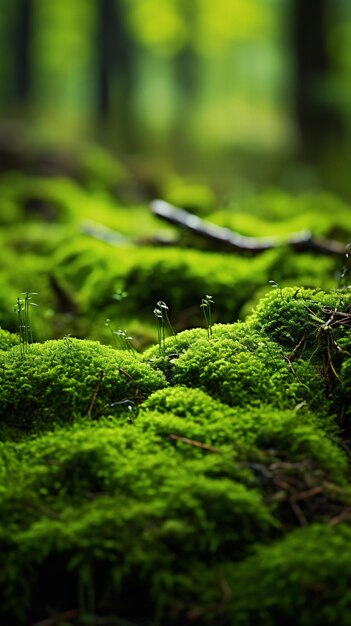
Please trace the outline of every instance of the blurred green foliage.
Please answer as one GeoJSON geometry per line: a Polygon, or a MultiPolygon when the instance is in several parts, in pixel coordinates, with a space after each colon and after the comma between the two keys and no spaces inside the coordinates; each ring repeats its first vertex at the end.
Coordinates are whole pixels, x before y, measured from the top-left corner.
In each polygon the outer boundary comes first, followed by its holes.
{"type": "Polygon", "coordinates": [[[176,159],[185,166],[210,162],[219,178],[224,162],[230,163],[249,179],[257,180],[266,155],[273,161],[273,174],[290,185],[310,186],[322,182],[347,194],[346,167],[341,167],[351,133],[350,102],[351,48],[350,44],[351,14],[349,3],[344,0],[323,0],[315,13],[299,0],[280,2],[276,0],[196,0],[98,0],[2,0],[0,15],[0,113],[5,117],[20,117],[35,123],[41,131],[60,139],[98,135],[111,145],[129,153],[158,154],[176,159]],[[316,134],[311,138],[315,144],[314,155],[301,153],[316,170],[302,163],[303,167],[282,169],[309,140],[299,118],[299,106],[315,110],[317,120],[320,111],[326,111],[325,124],[320,123],[322,152],[316,134]],[[304,59],[311,78],[299,76],[298,55],[302,52],[296,16],[304,5],[303,22],[310,23],[310,56],[304,59]],[[247,168],[237,163],[238,150],[251,155],[247,168]],[[255,161],[261,154],[261,164],[256,172],[255,161]],[[315,59],[323,58],[319,68],[315,59]]]}

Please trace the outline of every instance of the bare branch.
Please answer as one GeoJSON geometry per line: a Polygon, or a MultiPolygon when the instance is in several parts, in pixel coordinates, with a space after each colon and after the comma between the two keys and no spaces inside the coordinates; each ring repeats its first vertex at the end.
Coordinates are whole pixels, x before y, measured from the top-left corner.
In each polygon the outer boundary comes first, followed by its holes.
{"type": "Polygon", "coordinates": [[[218,247],[238,252],[249,252],[256,253],[286,245],[302,251],[314,251],[328,254],[345,255],[345,244],[338,241],[315,237],[307,230],[302,231],[290,234],[287,239],[283,239],[276,237],[246,237],[228,228],[221,227],[206,221],[195,215],[180,208],[174,206],[162,200],[156,199],[151,202],[151,209],[155,215],[171,223],[187,229],[215,243],[218,247]]]}

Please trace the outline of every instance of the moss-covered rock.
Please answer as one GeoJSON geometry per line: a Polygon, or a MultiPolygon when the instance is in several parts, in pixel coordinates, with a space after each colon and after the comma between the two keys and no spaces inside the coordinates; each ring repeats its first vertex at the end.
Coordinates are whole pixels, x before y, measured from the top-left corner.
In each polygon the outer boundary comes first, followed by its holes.
{"type": "Polygon", "coordinates": [[[0,418],[2,423],[12,428],[28,432],[42,428],[50,428],[56,423],[68,423],[80,416],[88,415],[96,417],[118,410],[120,401],[129,401],[134,407],[152,392],[166,384],[164,377],[160,372],[156,372],[145,364],[141,363],[137,355],[115,350],[95,342],[67,338],[62,340],[30,345],[26,354],[22,356],[19,345],[0,354],[2,373],[0,385],[0,418]]]}

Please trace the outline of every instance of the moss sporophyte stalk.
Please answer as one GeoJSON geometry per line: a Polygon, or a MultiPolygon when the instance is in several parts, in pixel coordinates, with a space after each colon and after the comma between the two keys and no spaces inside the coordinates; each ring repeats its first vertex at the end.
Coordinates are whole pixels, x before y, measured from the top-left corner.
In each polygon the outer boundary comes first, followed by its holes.
{"type": "Polygon", "coordinates": [[[169,308],[164,301],[158,301],[157,305],[153,311],[156,319],[157,327],[157,333],[159,349],[159,353],[164,357],[166,356],[166,328],[168,328],[173,335],[175,334],[173,329],[169,318],[168,313],[169,308]]]}
{"type": "Polygon", "coordinates": [[[18,297],[14,310],[17,314],[18,333],[20,338],[20,345],[21,355],[24,356],[28,353],[29,344],[33,343],[33,334],[30,319],[30,306],[39,306],[34,302],[32,300],[32,296],[38,295],[38,293],[25,291],[20,294],[25,296],[22,298],[18,297]]]}
{"type": "Polygon", "coordinates": [[[209,339],[212,335],[212,311],[211,306],[214,302],[212,296],[210,295],[206,295],[204,299],[203,297],[200,306],[202,309],[205,321],[208,337],[209,339]]]}
{"type": "Polygon", "coordinates": [[[134,352],[134,348],[131,342],[133,338],[127,334],[126,330],[119,329],[116,331],[112,328],[110,319],[105,319],[105,326],[109,328],[115,348],[121,350],[127,350],[133,353],[134,352]]]}
{"type": "Polygon", "coordinates": [[[340,275],[339,282],[338,286],[339,290],[351,290],[351,284],[349,284],[349,277],[351,261],[350,262],[351,246],[351,242],[345,246],[345,262],[340,275]]]}

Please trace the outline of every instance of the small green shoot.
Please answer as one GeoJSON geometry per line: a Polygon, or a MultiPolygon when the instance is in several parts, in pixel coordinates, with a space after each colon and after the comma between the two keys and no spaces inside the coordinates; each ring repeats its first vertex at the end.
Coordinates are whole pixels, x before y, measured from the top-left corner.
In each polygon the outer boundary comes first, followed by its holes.
{"type": "Polygon", "coordinates": [[[269,280],[268,283],[274,288],[279,289],[281,297],[282,300],[284,301],[283,293],[281,285],[277,283],[277,282],[273,280],[269,280]]]}
{"type": "Polygon", "coordinates": [[[157,326],[158,337],[159,351],[164,358],[166,355],[165,343],[166,335],[166,326],[170,330],[173,335],[175,334],[169,319],[168,312],[169,308],[164,301],[158,301],[156,306],[153,312],[156,318],[157,326]]]}
{"type": "Polygon", "coordinates": [[[207,294],[204,299],[203,297],[201,303],[200,307],[202,308],[205,321],[205,323],[207,331],[208,338],[209,340],[212,335],[212,310],[211,305],[215,303],[214,302],[212,298],[212,296],[207,294]]]}
{"type": "Polygon", "coordinates": [[[105,319],[105,326],[109,328],[115,348],[121,350],[129,350],[130,352],[134,352],[134,348],[131,343],[132,337],[128,336],[126,331],[119,329],[116,331],[112,328],[110,319],[105,319]]]}
{"type": "Polygon", "coordinates": [[[32,302],[32,296],[38,295],[38,293],[25,291],[20,294],[25,296],[22,300],[19,296],[14,309],[17,314],[18,331],[20,338],[20,347],[21,355],[24,357],[28,352],[29,345],[33,342],[33,335],[30,321],[29,306],[39,306],[34,302],[32,302]]]}
{"type": "Polygon", "coordinates": [[[348,278],[344,278],[350,273],[350,268],[351,264],[350,259],[351,247],[351,243],[350,243],[346,245],[345,250],[345,263],[342,269],[338,284],[338,290],[344,291],[346,290],[350,290],[351,288],[351,284],[348,284],[348,278]]]}
{"type": "Polygon", "coordinates": [[[119,349],[125,350],[129,350],[130,352],[134,352],[134,348],[132,344],[131,343],[132,337],[128,336],[126,331],[121,329],[118,330],[113,332],[116,337],[119,344],[119,349]]]}

